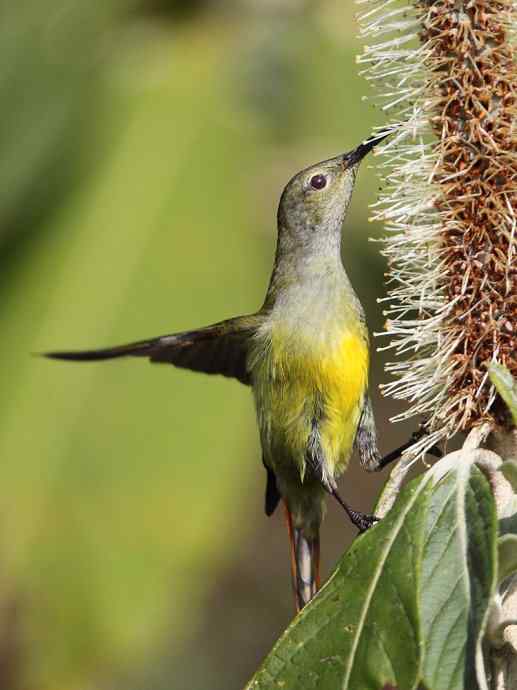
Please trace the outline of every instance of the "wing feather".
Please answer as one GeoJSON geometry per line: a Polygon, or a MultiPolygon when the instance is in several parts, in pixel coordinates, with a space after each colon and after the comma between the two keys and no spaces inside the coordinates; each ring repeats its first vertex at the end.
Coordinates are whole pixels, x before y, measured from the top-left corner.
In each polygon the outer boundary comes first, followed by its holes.
{"type": "Polygon", "coordinates": [[[250,339],[253,335],[258,321],[257,317],[245,316],[223,321],[204,328],[172,334],[109,348],[78,351],[60,351],[45,353],[46,358],[73,361],[99,361],[128,356],[147,357],[152,363],[169,363],[178,367],[209,374],[218,374],[236,379],[247,385],[251,383],[247,365],[247,358],[250,339]]]}

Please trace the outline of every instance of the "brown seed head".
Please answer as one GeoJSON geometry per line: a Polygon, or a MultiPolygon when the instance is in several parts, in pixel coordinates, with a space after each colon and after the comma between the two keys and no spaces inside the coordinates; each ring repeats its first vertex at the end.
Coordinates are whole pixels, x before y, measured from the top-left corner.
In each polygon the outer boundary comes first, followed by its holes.
{"type": "MultiPolygon", "coordinates": [[[[396,351],[406,354],[406,361],[389,366],[399,379],[385,387],[387,392],[412,403],[407,415],[423,412],[435,440],[494,417],[495,393],[486,373],[491,360],[502,362],[517,377],[516,331],[517,327],[517,130],[517,57],[512,33],[517,25],[517,3],[513,0],[417,0],[407,22],[421,46],[403,52],[404,40],[368,49],[362,59],[371,63],[365,74],[385,88],[393,93],[406,89],[407,99],[385,105],[388,110],[395,106],[407,121],[396,146],[385,146],[395,170],[387,174],[388,188],[375,217],[383,219],[392,234],[385,249],[395,287],[390,290],[390,329],[396,351]],[[402,202],[400,190],[404,188],[408,203],[402,202]]],[[[378,9],[365,15],[366,35],[388,30],[401,16],[382,22],[381,3],[368,1],[378,9]]]]}

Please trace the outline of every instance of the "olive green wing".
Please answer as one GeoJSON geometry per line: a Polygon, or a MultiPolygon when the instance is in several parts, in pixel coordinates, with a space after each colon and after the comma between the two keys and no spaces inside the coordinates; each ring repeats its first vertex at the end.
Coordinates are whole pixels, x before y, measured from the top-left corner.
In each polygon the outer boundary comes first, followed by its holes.
{"type": "Polygon", "coordinates": [[[53,359],[73,361],[98,361],[130,356],[145,357],[154,363],[168,363],[178,367],[209,374],[217,374],[234,378],[247,385],[251,383],[250,375],[247,368],[247,358],[250,341],[260,320],[253,316],[243,316],[224,321],[199,329],[167,335],[109,348],[78,351],[58,351],[45,353],[45,356],[53,359]]]}

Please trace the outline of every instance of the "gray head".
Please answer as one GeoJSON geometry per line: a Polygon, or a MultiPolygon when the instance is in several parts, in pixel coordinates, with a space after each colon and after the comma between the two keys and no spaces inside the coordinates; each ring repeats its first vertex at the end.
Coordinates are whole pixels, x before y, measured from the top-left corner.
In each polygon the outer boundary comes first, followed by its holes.
{"type": "Polygon", "coordinates": [[[389,134],[383,133],[366,141],[350,152],[313,165],[301,171],[291,179],[283,191],[278,210],[278,250],[280,255],[297,251],[303,254],[309,252],[313,254],[328,251],[334,246],[339,248],[341,233],[341,227],[350,203],[358,168],[362,159],[372,148],[389,134]]]}

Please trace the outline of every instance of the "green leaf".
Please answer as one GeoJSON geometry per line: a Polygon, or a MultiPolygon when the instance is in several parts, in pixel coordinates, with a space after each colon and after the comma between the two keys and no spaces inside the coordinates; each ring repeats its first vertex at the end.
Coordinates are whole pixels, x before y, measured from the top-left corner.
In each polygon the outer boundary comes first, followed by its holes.
{"type": "Polygon", "coordinates": [[[498,392],[508,407],[512,415],[514,421],[517,425],[517,385],[508,369],[504,366],[495,362],[490,365],[489,371],[490,379],[495,386],[498,392]]]}
{"type": "Polygon", "coordinates": [[[500,470],[505,478],[511,485],[514,491],[517,491],[517,460],[507,460],[501,465],[500,470]]]}
{"type": "Polygon", "coordinates": [[[408,486],[401,494],[395,506],[381,523],[356,540],[331,578],[318,595],[297,617],[276,645],[248,686],[248,690],[263,690],[275,688],[317,688],[321,690],[358,690],[376,690],[389,684],[410,690],[418,682],[420,659],[417,604],[417,580],[422,551],[426,509],[430,486],[425,480],[408,486]]]}
{"type": "Polygon", "coordinates": [[[321,593],[301,612],[278,642],[248,686],[248,690],[315,688],[323,690],[376,690],[390,685],[407,690],[423,686],[438,690],[486,689],[481,644],[489,603],[496,586],[496,515],[494,501],[487,481],[471,462],[468,454],[460,452],[443,459],[429,473],[404,489],[393,508],[379,525],[356,540],[321,593]]]}
{"type": "Polygon", "coordinates": [[[436,485],[429,502],[425,545],[422,564],[421,593],[422,633],[426,651],[423,668],[423,681],[434,690],[461,690],[465,687],[475,688],[475,663],[476,649],[481,636],[484,618],[494,588],[496,521],[495,507],[488,483],[479,471],[466,463],[459,463],[436,485]]]}
{"type": "Polygon", "coordinates": [[[506,517],[499,520],[499,535],[502,536],[506,534],[517,534],[517,513],[506,517]]]}
{"type": "Polygon", "coordinates": [[[497,542],[498,554],[498,579],[501,581],[510,575],[517,572],[517,534],[505,534],[499,538],[497,542]]]}

